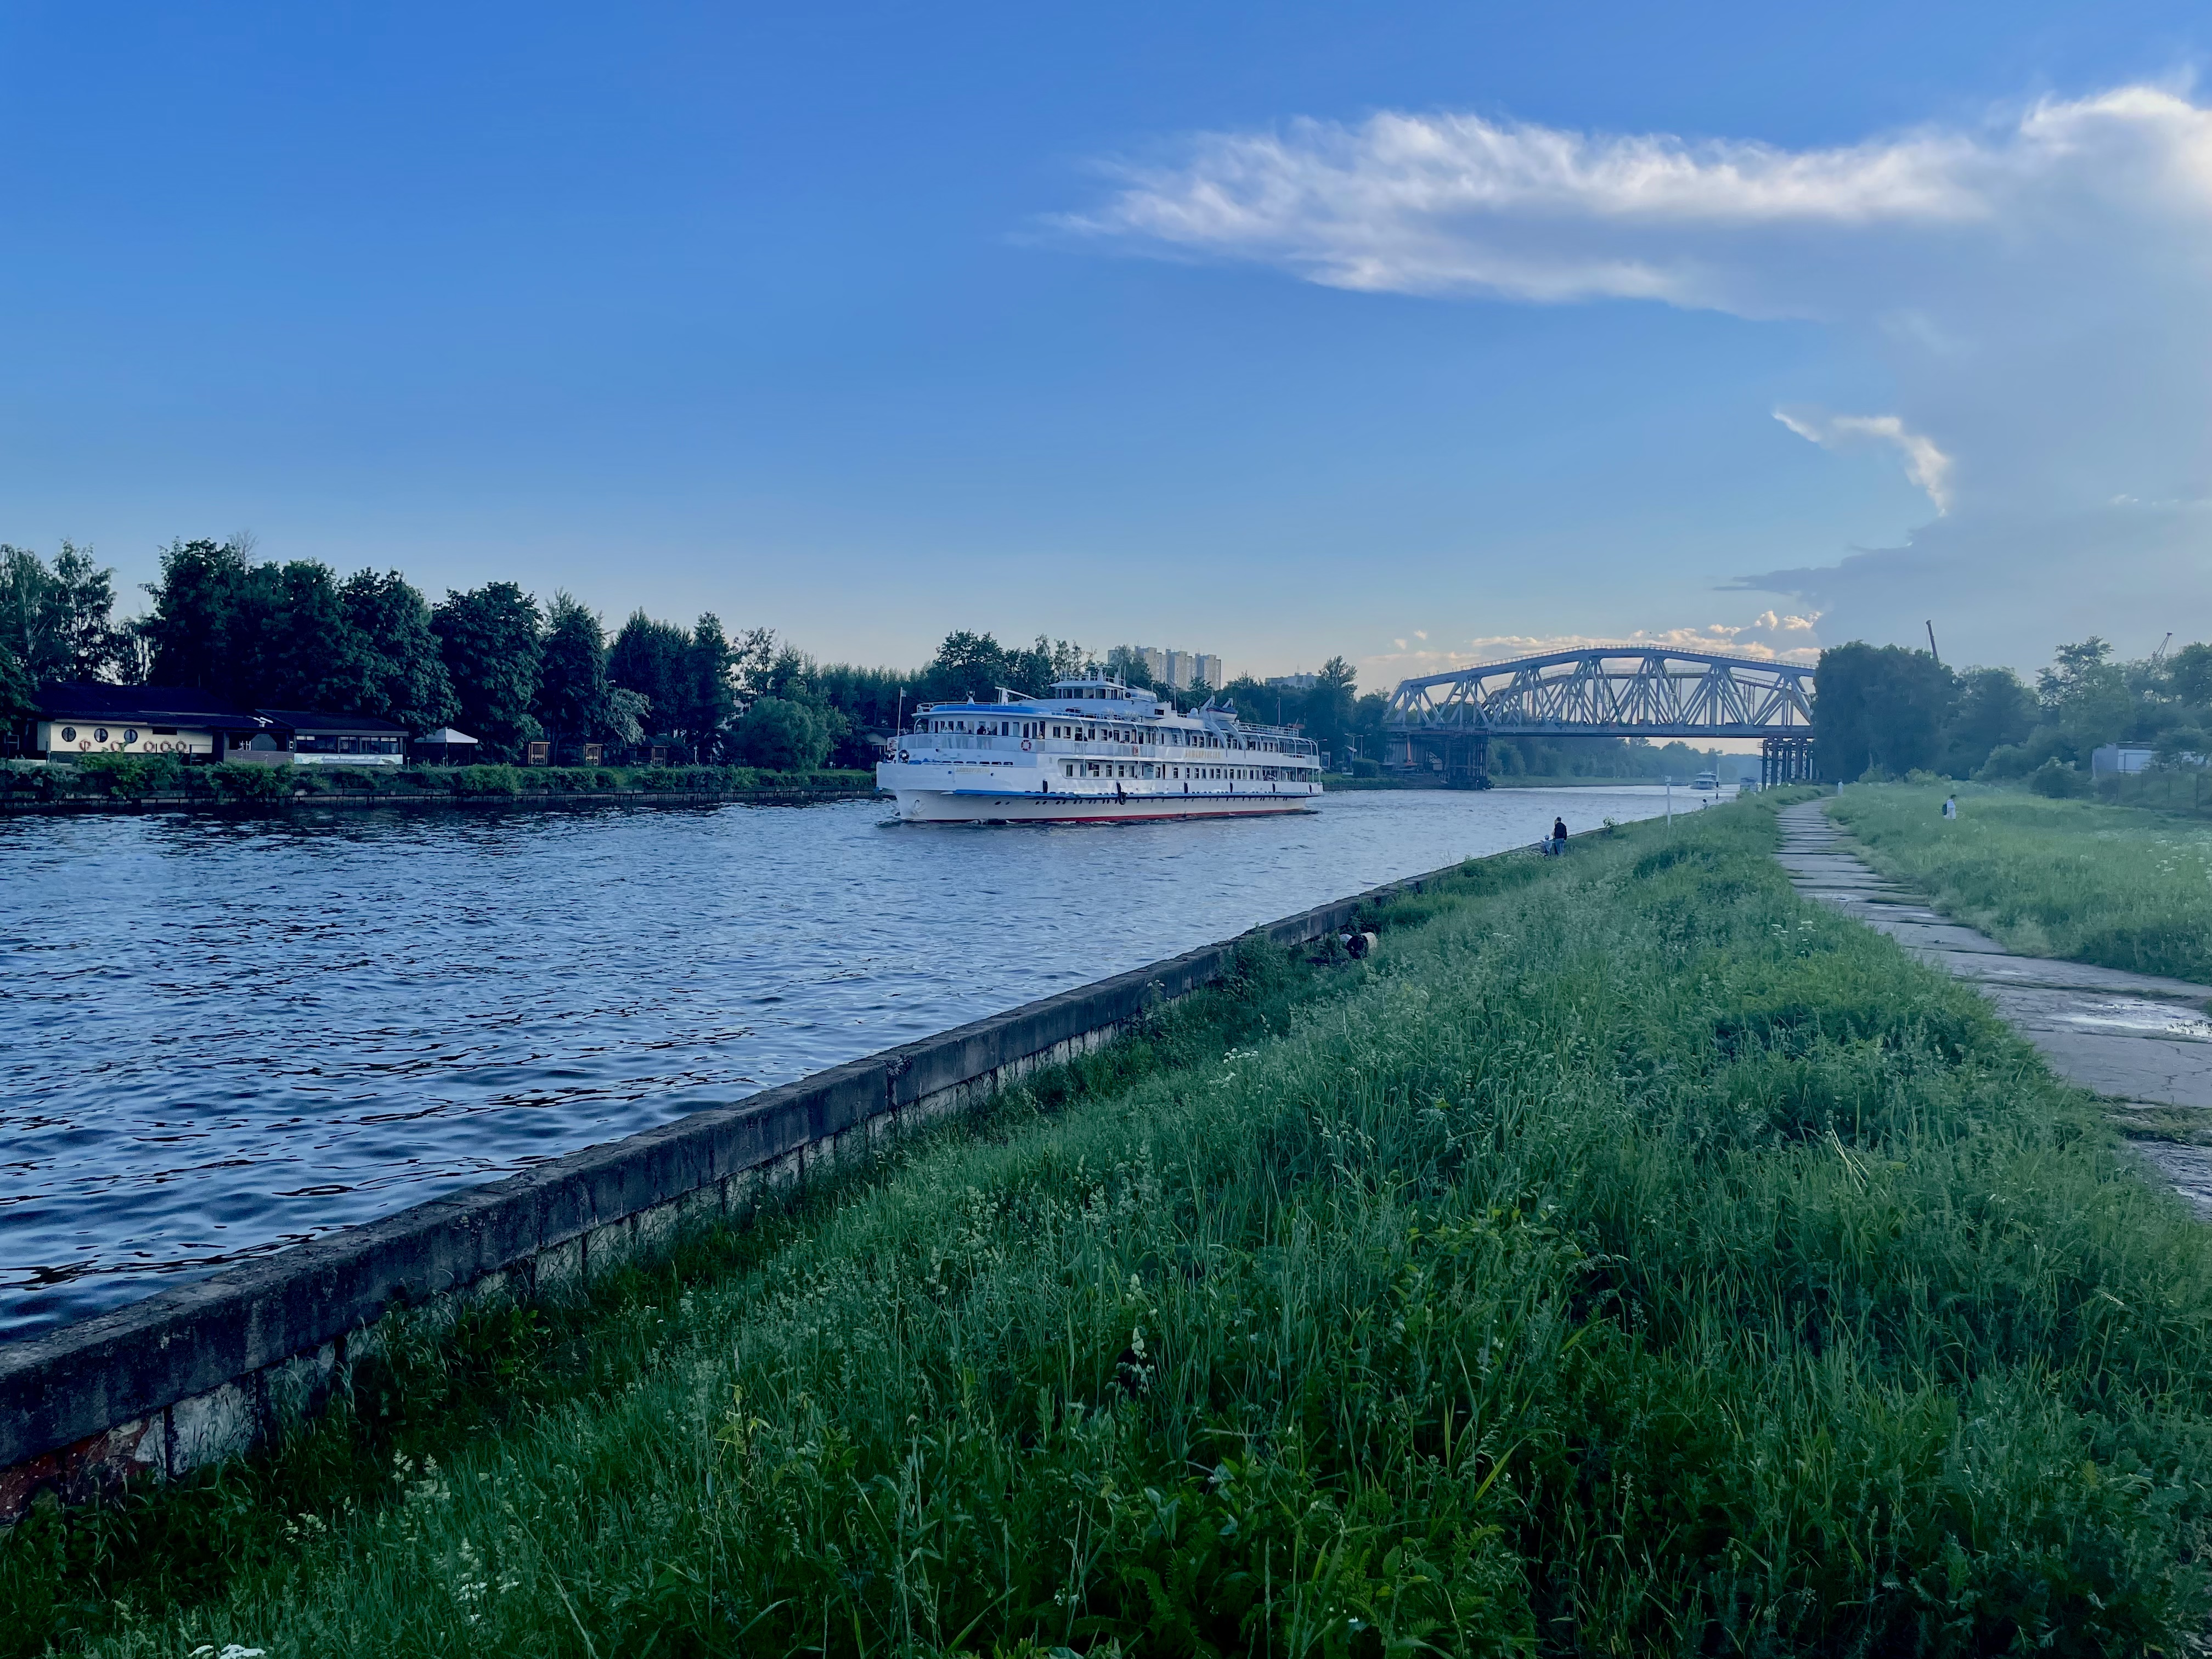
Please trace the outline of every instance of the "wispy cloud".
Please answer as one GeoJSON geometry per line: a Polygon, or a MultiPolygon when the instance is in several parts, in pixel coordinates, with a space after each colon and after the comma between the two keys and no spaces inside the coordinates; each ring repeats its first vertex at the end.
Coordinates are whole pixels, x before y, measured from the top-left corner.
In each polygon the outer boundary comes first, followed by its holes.
{"type": "Polygon", "coordinates": [[[1940,514],[1948,512],[1949,504],[1948,481],[1953,461],[1929,436],[1909,430],[1897,415],[1867,416],[1829,415],[1816,410],[1784,408],[1773,411],[1775,418],[1796,434],[1826,449],[1841,450],[1869,440],[1895,447],[1905,456],[1907,476],[1926,493],[1940,514]]]}
{"type": "Polygon", "coordinates": [[[1334,287],[1423,294],[1483,293],[1534,301],[1625,297],[1760,314],[1830,308],[1856,292],[1849,273],[1775,255],[1885,233],[1928,240],[2011,234],[2029,216],[2079,197],[2131,215],[2212,223],[2212,114],[2166,88],[2132,86],[2075,101],[2045,100],[1979,130],[1926,129],[1847,146],[1794,150],[1750,141],[1583,132],[1470,114],[1382,112],[1354,124],[1297,118],[1273,131],[1200,134],[1163,164],[1109,163],[1118,187],[1097,206],[1055,219],[1061,229],[1177,253],[1272,264],[1334,287]]]}
{"type": "Polygon", "coordinates": [[[1064,232],[1134,252],[1259,264],[1341,289],[1541,303],[1626,300],[1828,323],[1881,362],[1893,390],[1875,415],[1759,408],[1822,447],[1891,447],[1938,512],[1895,549],[1745,580],[1825,615],[1824,636],[1911,639],[1932,609],[1948,604],[1959,649],[1987,660],[2039,661],[2057,638],[2124,631],[2143,584],[2112,562],[2119,548],[2156,573],[2161,626],[2212,635],[2212,570],[2196,504],[2212,498],[2212,110],[2178,83],[2132,85],[2001,108],[1979,122],[1931,125],[1832,147],[1792,149],[1746,138],[1582,131],[1474,113],[1385,112],[1353,123],[1296,119],[1267,131],[1200,134],[1145,162],[1115,163],[1100,200],[1057,222],[1064,232]]]}

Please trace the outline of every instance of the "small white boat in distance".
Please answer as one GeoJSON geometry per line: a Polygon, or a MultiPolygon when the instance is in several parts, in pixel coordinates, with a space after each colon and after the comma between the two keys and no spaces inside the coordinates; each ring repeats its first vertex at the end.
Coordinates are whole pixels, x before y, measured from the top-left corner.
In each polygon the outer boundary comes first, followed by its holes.
{"type": "Polygon", "coordinates": [[[945,823],[1081,822],[1247,816],[1308,810],[1322,789],[1317,745],[1292,729],[1244,724],[1231,708],[1207,706],[1188,715],[1164,709],[1155,695],[1106,678],[1056,681],[1047,697],[1031,697],[1001,689],[998,702],[926,704],[877,769],[878,786],[895,795],[901,820],[945,823]]]}
{"type": "Polygon", "coordinates": [[[1692,786],[1696,793],[1718,793],[1722,786],[1717,772],[1707,770],[1698,775],[1692,786]]]}

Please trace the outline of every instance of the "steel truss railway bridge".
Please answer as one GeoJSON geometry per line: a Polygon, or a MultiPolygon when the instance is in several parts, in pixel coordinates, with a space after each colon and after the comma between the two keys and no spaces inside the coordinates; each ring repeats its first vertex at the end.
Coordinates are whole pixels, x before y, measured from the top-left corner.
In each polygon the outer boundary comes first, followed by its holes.
{"type": "Polygon", "coordinates": [[[1449,781],[1487,787],[1491,739],[1522,735],[1673,738],[1759,738],[1764,781],[1770,785],[1812,778],[1813,671],[1808,667],[1719,654],[1628,646],[1550,653],[1401,682],[1385,714],[1386,764],[1395,769],[1440,770],[1449,781]]]}

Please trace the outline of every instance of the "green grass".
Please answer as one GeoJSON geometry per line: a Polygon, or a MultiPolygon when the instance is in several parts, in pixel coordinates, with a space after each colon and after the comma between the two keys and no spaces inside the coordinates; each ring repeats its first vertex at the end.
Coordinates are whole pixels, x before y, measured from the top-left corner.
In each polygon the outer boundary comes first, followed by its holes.
{"type": "Polygon", "coordinates": [[[167,1656],[234,1643],[270,1654],[665,1655],[818,1652],[1471,1653],[2177,1651],[2203,1626],[2212,1458],[2212,1251],[2172,1199],[2139,1180],[2087,1101],[2058,1086],[1979,1001],[1862,928],[1796,901],[1773,866],[1768,805],[1748,804],[1577,845],[1565,860],[1494,860],[1453,892],[1395,908],[1368,963],[1314,969],[1251,951],[1234,986],[747,1233],[700,1238],[662,1273],[634,1274],[582,1309],[481,1314],[453,1340],[405,1344],[345,1411],[276,1456],[122,1510],[34,1520],[0,1548],[0,1624],[16,1650],[167,1656]]]}
{"type": "Polygon", "coordinates": [[[1990,933],[2014,950],[2212,983],[2212,831],[2131,809],[1995,790],[1960,790],[1959,819],[1947,823],[1939,815],[1944,788],[1890,786],[1846,790],[1831,810],[1866,847],[1877,866],[1926,891],[1946,913],[1990,933]]]}

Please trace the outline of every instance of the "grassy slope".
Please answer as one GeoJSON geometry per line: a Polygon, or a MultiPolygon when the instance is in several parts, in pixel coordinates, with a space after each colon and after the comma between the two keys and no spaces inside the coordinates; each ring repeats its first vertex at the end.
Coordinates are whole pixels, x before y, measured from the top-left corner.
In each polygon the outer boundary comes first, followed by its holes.
{"type": "Polygon", "coordinates": [[[1847,790],[1832,808],[1884,869],[1929,891],[1944,910],[2021,951],[2212,982],[2212,831],[2136,811],[2008,792],[1968,791],[1960,793],[1960,819],[1946,824],[1940,815],[1943,788],[1899,787],[1847,790]]]}
{"type": "Polygon", "coordinates": [[[109,1565],[93,1565],[94,1522],[27,1527],[1,1555],[18,1624],[43,1586],[64,1585],[80,1607],[41,1617],[69,1650],[167,1655],[232,1642],[292,1654],[618,1655],[1133,1647],[1148,1651],[1832,1651],[2142,1650],[2200,1626],[2212,1431],[2212,1258],[2203,1233],[2126,1170],[2100,1124],[1966,992],[1906,963],[1886,941],[1796,901],[1768,859],[1771,820],[1753,804],[1491,871],[1425,922],[1404,913],[1372,963],[1313,975],[1256,957],[1237,997],[1212,998],[1045,1100],[1012,1099],[982,1129],[943,1134],[890,1170],[653,1279],[636,1278],[537,1346],[510,1321],[472,1328],[467,1355],[424,1349],[272,1474],[248,1470],[106,1522],[109,1565]],[[146,1539],[191,1502],[224,1558],[188,1583],[146,1577],[146,1539]],[[531,1406],[477,1434],[435,1405],[458,1371],[493,1382],[505,1364],[531,1406]],[[363,1486],[360,1456],[405,1455],[363,1486]],[[41,1566],[73,1545],[75,1578],[41,1566]]]}

